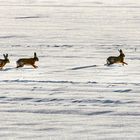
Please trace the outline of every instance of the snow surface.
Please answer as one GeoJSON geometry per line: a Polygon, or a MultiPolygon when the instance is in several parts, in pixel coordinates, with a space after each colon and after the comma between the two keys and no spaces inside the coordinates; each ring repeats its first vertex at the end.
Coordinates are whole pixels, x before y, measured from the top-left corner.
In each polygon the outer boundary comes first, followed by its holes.
{"type": "Polygon", "coordinates": [[[17,140],[21,139],[34,140],[73,140],[77,139],[84,140],[136,140],[140,139],[140,57],[140,0],[79,0],[75,1],[51,0],[0,0],[0,59],[5,52],[9,54],[10,63],[5,66],[0,72],[0,140],[17,140]],[[28,66],[20,69],[15,69],[17,59],[24,57],[32,57],[35,51],[39,58],[38,66],[38,70],[28,66]],[[108,56],[116,56],[119,54],[118,49],[122,49],[126,55],[125,60],[128,64],[127,66],[116,64],[108,67],[104,65],[108,56]]]}

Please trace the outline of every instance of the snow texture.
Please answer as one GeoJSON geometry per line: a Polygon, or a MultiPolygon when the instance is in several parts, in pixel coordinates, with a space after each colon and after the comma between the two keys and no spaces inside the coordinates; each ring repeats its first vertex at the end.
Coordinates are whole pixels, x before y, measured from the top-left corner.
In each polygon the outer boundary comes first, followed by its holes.
{"type": "Polygon", "coordinates": [[[16,0],[0,0],[0,57],[2,60],[4,54],[8,53],[10,61],[0,73],[0,140],[20,140],[24,139],[29,140],[120,140],[140,140],[140,60],[140,0],[134,0],[71,0],[66,1],[62,0],[24,0],[20,1],[16,0]],[[26,66],[22,68],[16,69],[16,61],[20,58],[32,57],[35,51],[40,59],[36,64],[39,68],[35,69],[30,66],[26,66]],[[119,56],[118,49],[122,49],[126,56],[125,61],[129,65],[116,64],[109,66],[104,65],[108,56],[119,56]]]}

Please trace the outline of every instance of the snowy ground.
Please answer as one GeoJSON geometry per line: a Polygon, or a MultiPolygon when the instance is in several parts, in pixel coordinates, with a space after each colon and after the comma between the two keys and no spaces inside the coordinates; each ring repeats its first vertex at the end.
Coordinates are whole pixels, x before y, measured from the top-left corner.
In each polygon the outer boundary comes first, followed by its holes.
{"type": "Polygon", "coordinates": [[[72,140],[76,139],[85,140],[136,140],[140,139],[140,73],[140,8],[140,1],[124,0],[111,0],[80,0],[76,1],[50,0],[25,0],[21,1],[15,0],[11,1],[0,0],[0,59],[4,53],[8,53],[10,61],[0,73],[0,139],[3,140],[17,140],[21,139],[36,140],[72,140]],[[16,60],[22,57],[32,57],[36,51],[40,61],[36,63],[39,67],[37,70],[30,67],[25,67],[20,69],[16,69],[16,60]],[[125,66],[118,64],[108,67],[104,65],[108,56],[112,55],[116,56],[119,54],[118,49],[122,49],[126,56],[125,61],[129,64],[125,66]]]}

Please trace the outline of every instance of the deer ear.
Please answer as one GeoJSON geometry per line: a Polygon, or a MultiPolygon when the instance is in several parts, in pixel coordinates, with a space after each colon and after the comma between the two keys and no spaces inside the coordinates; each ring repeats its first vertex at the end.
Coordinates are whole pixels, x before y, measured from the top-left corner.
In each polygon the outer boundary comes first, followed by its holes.
{"type": "Polygon", "coordinates": [[[122,53],[122,50],[120,48],[119,52],[122,53]]]}
{"type": "Polygon", "coordinates": [[[6,58],[5,54],[3,54],[4,58],[6,58]]]}
{"type": "Polygon", "coordinates": [[[37,55],[35,51],[34,53],[34,57],[38,56],[37,55]]]}
{"type": "Polygon", "coordinates": [[[6,59],[8,56],[8,54],[6,54],[6,59]]]}

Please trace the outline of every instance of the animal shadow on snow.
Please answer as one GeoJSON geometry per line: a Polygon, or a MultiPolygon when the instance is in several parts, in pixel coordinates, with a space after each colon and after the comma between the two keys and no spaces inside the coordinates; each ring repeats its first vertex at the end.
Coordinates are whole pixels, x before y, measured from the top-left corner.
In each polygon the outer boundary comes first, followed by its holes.
{"type": "Polygon", "coordinates": [[[97,67],[97,65],[89,65],[87,66],[83,66],[79,67],[81,66],[72,68],[69,70],[77,70],[84,69],[88,68],[97,67]]]}
{"type": "Polygon", "coordinates": [[[9,68],[1,69],[0,71],[5,71],[18,70],[35,70],[31,67],[27,67],[21,68],[12,67],[14,68],[9,68]]]}

